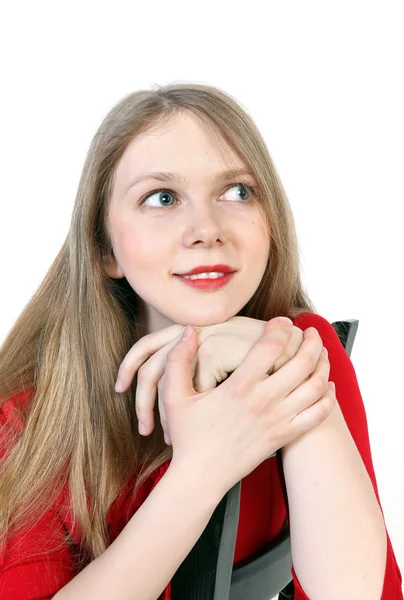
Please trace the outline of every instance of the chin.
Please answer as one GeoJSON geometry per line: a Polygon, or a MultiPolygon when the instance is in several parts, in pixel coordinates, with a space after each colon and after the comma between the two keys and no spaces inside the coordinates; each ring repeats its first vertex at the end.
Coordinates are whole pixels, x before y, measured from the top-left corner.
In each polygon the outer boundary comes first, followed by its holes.
{"type": "Polygon", "coordinates": [[[184,310],[179,317],[175,322],[182,325],[191,325],[195,327],[204,327],[222,323],[228,320],[233,317],[237,314],[237,310],[231,311],[227,308],[226,310],[222,310],[214,311],[210,310],[206,315],[201,315],[199,310],[197,316],[193,311],[189,311],[184,310]]]}

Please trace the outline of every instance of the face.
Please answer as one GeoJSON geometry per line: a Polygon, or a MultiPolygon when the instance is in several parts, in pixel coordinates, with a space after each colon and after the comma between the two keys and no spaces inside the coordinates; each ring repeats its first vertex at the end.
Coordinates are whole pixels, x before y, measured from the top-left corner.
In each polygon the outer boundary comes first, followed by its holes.
{"type": "Polygon", "coordinates": [[[108,215],[108,224],[114,255],[104,258],[107,275],[116,278],[125,277],[140,299],[141,319],[145,324],[145,333],[157,331],[174,323],[199,327],[221,323],[236,315],[246,305],[257,289],[265,271],[269,255],[270,236],[254,192],[248,186],[257,186],[252,175],[235,175],[226,179],[216,177],[230,168],[238,169],[246,166],[228,146],[226,156],[210,131],[199,118],[189,111],[183,111],[165,125],[138,136],[126,149],[117,166],[108,215]],[[233,272],[225,285],[209,289],[187,285],[184,278],[177,277],[201,265],[212,266],[219,264],[228,265],[233,272]],[[157,171],[177,173],[181,181],[152,178],[133,184],[134,179],[157,171]]]}

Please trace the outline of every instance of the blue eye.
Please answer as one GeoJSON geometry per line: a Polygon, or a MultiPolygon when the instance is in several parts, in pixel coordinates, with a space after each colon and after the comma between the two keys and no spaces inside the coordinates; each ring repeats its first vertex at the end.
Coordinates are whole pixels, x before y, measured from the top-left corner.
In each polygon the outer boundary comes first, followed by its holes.
{"type": "MultiPolygon", "coordinates": [[[[139,204],[142,205],[150,198],[156,195],[158,198],[158,202],[162,201],[164,203],[159,206],[154,206],[148,205],[154,208],[170,207],[173,204],[169,204],[170,200],[170,196],[175,200],[175,196],[173,192],[164,188],[160,188],[149,193],[139,204]]],[[[228,189],[232,189],[234,187],[241,186],[248,190],[249,195],[256,196],[257,192],[256,188],[248,184],[243,182],[239,182],[231,185],[228,189]]],[[[241,200],[246,203],[249,201],[249,196],[245,199],[242,195],[241,200]]]]}

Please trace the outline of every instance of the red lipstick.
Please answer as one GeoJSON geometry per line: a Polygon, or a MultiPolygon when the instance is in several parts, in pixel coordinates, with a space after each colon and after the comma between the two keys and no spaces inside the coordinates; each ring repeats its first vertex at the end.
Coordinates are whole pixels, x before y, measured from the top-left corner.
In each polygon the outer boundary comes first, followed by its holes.
{"type": "Polygon", "coordinates": [[[215,272],[232,273],[236,270],[228,265],[222,264],[217,264],[212,266],[204,265],[198,266],[187,272],[175,275],[183,276],[186,275],[191,275],[203,273],[215,272]]]}
{"type": "Polygon", "coordinates": [[[173,275],[177,278],[184,284],[192,288],[205,291],[213,291],[226,285],[231,280],[236,271],[227,265],[221,264],[210,266],[204,265],[196,267],[187,273],[173,275]],[[195,275],[202,273],[211,273],[216,272],[224,273],[224,275],[213,278],[188,279],[184,276],[195,275]]]}

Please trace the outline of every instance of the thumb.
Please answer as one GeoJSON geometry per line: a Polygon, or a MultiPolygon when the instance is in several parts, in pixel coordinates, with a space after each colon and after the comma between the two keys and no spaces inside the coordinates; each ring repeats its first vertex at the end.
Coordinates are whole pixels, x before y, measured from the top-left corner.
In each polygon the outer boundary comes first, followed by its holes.
{"type": "Polygon", "coordinates": [[[166,357],[166,364],[164,376],[165,398],[169,401],[173,398],[180,396],[190,396],[196,393],[193,385],[191,369],[191,365],[197,349],[197,335],[195,329],[191,326],[187,326],[184,331],[182,336],[178,343],[169,351],[166,357]]]}

